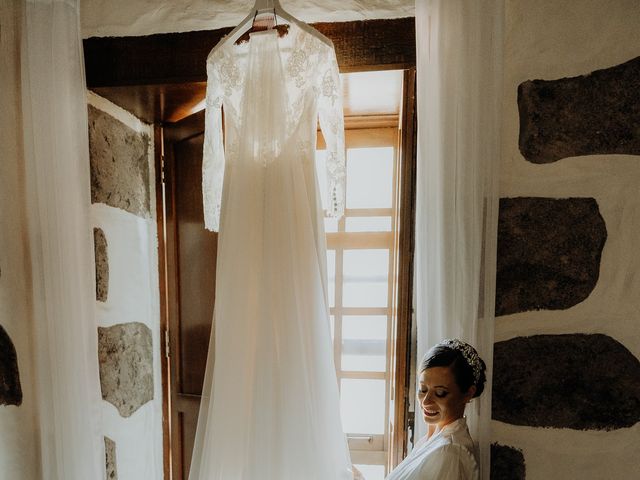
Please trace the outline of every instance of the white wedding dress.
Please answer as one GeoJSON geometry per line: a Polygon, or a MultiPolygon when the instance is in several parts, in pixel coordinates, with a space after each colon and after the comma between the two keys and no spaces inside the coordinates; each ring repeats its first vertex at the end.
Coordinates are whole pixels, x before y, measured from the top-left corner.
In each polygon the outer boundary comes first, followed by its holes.
{"type": "Polygon", "coordinates": [[[318,117],[326,143],[330,212],[339,216],[344,210],[344,134],[338,69],[333,48],[293,24],[287,36],[279,38],[275,29],[253,34],[247,45],[224,44],[213,50],[207,62],[208,75],[206,124],[203,166],[203,188],[206,228],[219,230],[214,322],[190,475],[190,480],[352,480],[351,465],[340,418],[339,399],[332,354],[326,287],[326,251],[323,227],[323,215],[315,169],[315,154],[318,117]],[[224,150],[223,146],[221,106],[224,111],[224,150]]]}

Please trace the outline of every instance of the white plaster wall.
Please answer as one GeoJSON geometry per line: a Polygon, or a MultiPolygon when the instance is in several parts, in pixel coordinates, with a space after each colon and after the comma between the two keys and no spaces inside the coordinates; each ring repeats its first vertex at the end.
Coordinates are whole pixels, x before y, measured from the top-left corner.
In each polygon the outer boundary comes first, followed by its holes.
{"type": "MultiPolygon", "coordinates": [[[[122,36],[148,35],[156,33],[179,32],[216,29],[236,25],[248,14],[254,4],[254,0],[83,0],[81,4],[81,23],[83,37],[122,36]]],[[[297,18],[309,23],[316,22],[338,22],[384,18],[397,18],[414,16],[416,0],[280,0],[282,7],[297,18]]]]}
{"type": "Polygon", "coordinates": [[[18,2],[1,1],[0,6],[0,271],[0,323],[13,341],[16,351],[23,395],[22,406],[0,406],[0,479],[38,480],[41,476],[38,467],[38,435],[36,421],[37,403],[35,398],[31,338],[30,267],[28,254],[23,162],[20,106],[20,91],[19,34],[16,21],[19,17],[18,2]]]}
{"type": "Polygon", "coordinates": [[[153,149],[153,129],[119,107],[90,92],[88,98],[89,104],[107,113],[136,131],[148,134],[151,144],[149,149],[151,218],[141,218],[126,211],[103,204],[93,204],[91,208],[93,226],[104,231],[108,246],[109,272],[108,298],[106,302],[96,302],[96,319],[99,327],[108,327],[119,323],[140,322],[148,326],[152,332],[154,380],[154,398],[127,418],[121,417],[115,407],[104,400],[101,406],[104,435],[115,441],[118,476],[119,480],[161,479],[163,467],[162,422],[162,391],[157,233],[156,229],[154,156],[153,149]]]}
{"type": "MultiPolygon", "coordinates": [[[[640,157],[625,155],[595,155],[564,159],[551,164],[535,165],[525,161],[518,149],[519,118],[517,104],[517,87],[521,82],[532,79],[555,79],[579,75],[619,64],[640,55],[640,3],[636,0],[576,0],[570,3],[553,0],[506,0],[506,15],[503,142],[500,191],[502,196],[594,197],[597,201],[608,230],[608,238],[603,251],[599,281],[591,295],[581,303],[567,310],[526,312],[501,317],[496,320],[496,341],[534,334],[601,333],[611,336],[640,358],[640,252],[637,247],[640,236],[640,157]]],[[[598,479],[637,478],[640,467],[640,425],[608,432],[520,427],[493,421],[493,441],[523,449],[529,479],[598,479]]],[[[604,404],[602,408],[616,408],[604,404]]]]}

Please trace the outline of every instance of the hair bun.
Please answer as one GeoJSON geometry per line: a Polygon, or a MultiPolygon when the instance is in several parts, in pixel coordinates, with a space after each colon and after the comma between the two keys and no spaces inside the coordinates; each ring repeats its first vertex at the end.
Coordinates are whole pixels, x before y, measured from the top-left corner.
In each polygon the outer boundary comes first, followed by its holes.
{"type": "Polygon", "coordinates": [[[458,339],[445,339],[431,348],[425,355],[421,363],[420,371],[433,367],[444,366],[449,366],[453,369],[456,380],[462,391],[466,392],[471,386],[475,386],[476,390],[473,397],[477,397],[483,392],[486,381],[486,365],[474,347],[467,343],[458,339]]]}

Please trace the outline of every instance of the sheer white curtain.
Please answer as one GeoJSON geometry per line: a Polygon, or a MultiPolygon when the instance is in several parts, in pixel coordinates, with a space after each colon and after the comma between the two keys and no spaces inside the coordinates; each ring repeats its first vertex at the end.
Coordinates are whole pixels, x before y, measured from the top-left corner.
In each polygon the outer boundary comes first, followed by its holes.
{"type": "MultiPolygon", "coordinates": [[[[495,262],[497,227],[498,181],[502,84],[503,0],[416,0],[417,67],[418,77],[418,153],[416,251],[416,314],[418,330],[418,361],[430,346],[447,337],[458,337],[473,344],[488,365],[486,392],[467,409],[471,434],[480,447],[482,478],[489,478],[489,460],[494,307],[495,299],[495,262]]],[[[420,421],[417,433],[424,434],[424,425],[420,421]]]]}
{"type": "Polygon", "coordinates": [[[94,315],[95,293],[92,231],[89,214],[90,200],[86,91],[79,23],[79,0],[27,0],[23,5],[21,58],[22,98],[27,209],[33,288],[34,348],[36,359],[36,394],[38,399],[42,480],[91,480],[103,478],[104,472],[99,432],[99,387],[97,357],[97,333],[94,315]]]}

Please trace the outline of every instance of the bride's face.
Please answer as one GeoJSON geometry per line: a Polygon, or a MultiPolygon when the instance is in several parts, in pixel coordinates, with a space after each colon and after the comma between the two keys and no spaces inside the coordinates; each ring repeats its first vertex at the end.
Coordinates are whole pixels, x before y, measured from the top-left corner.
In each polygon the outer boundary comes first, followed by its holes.
{"type": "Polygon", "coordinates": [[[422,412],[423,418],[427,424],[436,425],[441,428],[463,416],[466,403],[468,403],[475,392],[475,386],[471,387],[468,392],[461,392],[450,367],[431,367],[421,372],[419,378],[418,399],[422,412]]]}

